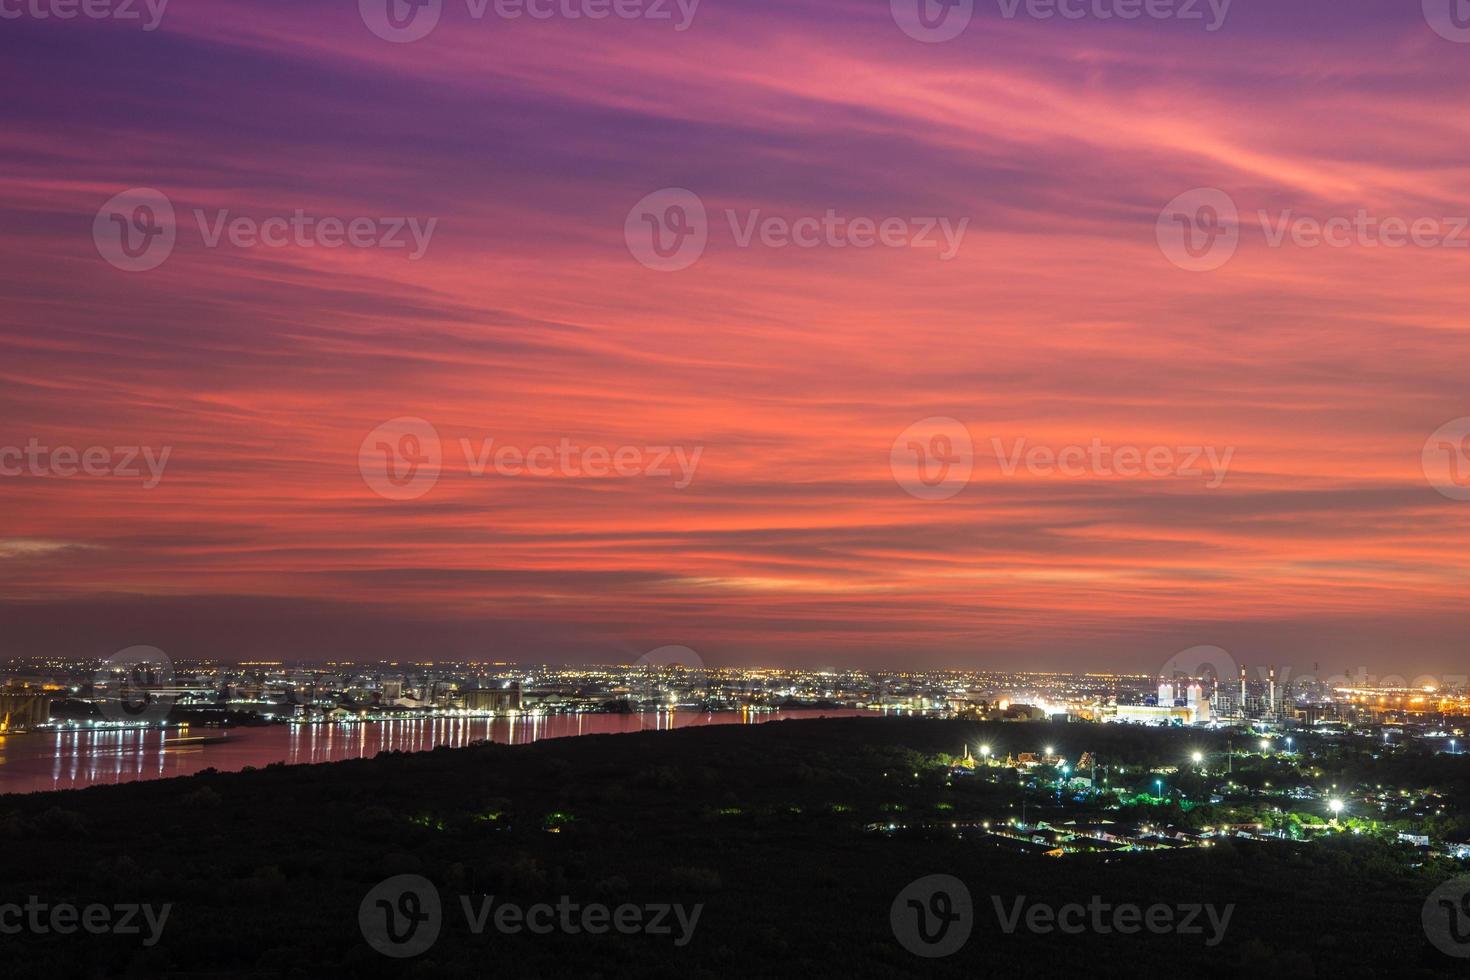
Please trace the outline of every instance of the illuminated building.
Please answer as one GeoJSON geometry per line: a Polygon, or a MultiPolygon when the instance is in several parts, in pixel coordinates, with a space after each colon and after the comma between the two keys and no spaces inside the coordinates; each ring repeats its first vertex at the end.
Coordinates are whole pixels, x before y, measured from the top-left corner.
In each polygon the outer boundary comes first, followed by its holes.
{"type": "Polygon", "coordinates": [[[522,709],[521,689],[518,683],[507,688],[471,689],[458,692],[464,710],[480,712],[498,712],[522,709]]]}
{"type": "Polygon", "coordinates": [[[49,721],[50,705],[50,697],[36,689],[13,688],[0,690],[0,732],[31,730],[49,721]]]}
{"type": "Polygon", "coordinates": [[[1121,722],[1160,725],[1178,724],[1191,725],[1206,723],[1211,720],[1210,703],[1207,698],[1200,697],[1194,704],[1140,705],[1120,705],[1104,710],[1099,719],[1104,722],[1121,722]]]}

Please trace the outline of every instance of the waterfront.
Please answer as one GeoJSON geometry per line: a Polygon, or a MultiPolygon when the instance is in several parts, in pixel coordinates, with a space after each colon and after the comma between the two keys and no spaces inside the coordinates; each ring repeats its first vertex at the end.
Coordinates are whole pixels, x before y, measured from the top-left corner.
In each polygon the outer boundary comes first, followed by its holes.
{"type": "Polygon", "coordinates": [[[208,768],[229,772],[276,763],[309,764],[371,757],[383,751],[424,751],[440,746],[461,747],[481,740],[514,745],[550,738],[669,729],[712,724],[760,723],[788,719],[871,715],[870,710],[837,708],[715,712],[663,711],[624,713],[531,714],[470,717],[439,716],[420,719],[341,724],[277,725],[232,728],[148,729],[75,728],[0,737],[0,793],[23,793],[189,775],[208,768]],[[184,734],[201,737],[199,741],[178,743],[184,734]]]}

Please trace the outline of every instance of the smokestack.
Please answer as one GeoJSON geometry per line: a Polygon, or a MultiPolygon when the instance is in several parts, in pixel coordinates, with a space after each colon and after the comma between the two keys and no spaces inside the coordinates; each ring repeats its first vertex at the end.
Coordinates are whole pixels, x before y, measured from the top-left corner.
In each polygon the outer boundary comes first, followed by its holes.
{"type": "Polygon", "coordinates": [[[1245,711],[1247,698],[1247,689],[1246,670],[1243,665],[1240,670],[1240,689],[1239,693],[1240,699],[1239,703],[1242,714],[1245,711]]]}

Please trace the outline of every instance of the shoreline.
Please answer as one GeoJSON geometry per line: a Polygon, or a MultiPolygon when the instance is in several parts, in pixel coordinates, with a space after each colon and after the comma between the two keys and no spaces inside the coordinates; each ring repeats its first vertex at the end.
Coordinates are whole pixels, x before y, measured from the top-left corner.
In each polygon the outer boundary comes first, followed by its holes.
{"type": "Polygon", "coordinates": [[[386,752],[414,755],[481,744],[525,745],[541,741],[732,725],[761,725],[775,721],[897,716],[901,713],[842,707],[703,712],[691,711],[526,713],[469,716],[449,715],[304,723],[291,722],[225,727],[189,725],[114,727],[70,727],[18,734],[53,735],[53,739],[23,738],[9,746],[23,754],[7,757],[0,769],[0,795],[28,795],[40,792],[60,792],[186,776],[210,769],[222,774],[282,765],[289,767],[369,759],[386,752]]]}

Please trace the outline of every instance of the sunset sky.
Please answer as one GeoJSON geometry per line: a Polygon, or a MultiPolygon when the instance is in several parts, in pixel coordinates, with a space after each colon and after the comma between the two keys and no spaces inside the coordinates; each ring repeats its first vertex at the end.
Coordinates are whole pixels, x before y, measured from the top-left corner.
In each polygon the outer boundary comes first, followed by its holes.
{"type": "Polygon", "coordinates": [[[0,475],[0,654],[104,655],[140,643],[185,657],[467,656],[526,661],[626,661],[662,644],[688,645],[709,663],[1153,670],[1181,647],[1218,643],[1241,662],[1389,672],[1465,669],[1470,502],[1435,488],[1421,457],[1433,432],[1470,414],[1470,229],[1470,103],[1470,47],[1434,31],[1417,1],[1238,0],[1214,32],[1198,21],[1006,18],[997,0],[976,0],[973,20],[954,40],[924,44],[901,31],[886,0],[702,0],[685,31],[672,19],[475,19],[455,0],[423,40],[393,44],[370,32],[355,0],[173,0],[155,31],[121,20],[0,19],[0,447],[168,447],[163,476],[0,475]],[[300,210],[313,217],[437,220],[426,249],[209,243],[193,212],[261,221],[300,210]],[[517,447],[678,448],[699,461],[685,487],[675,475],[474,474],[460,447],[517,447]],[[995,448],[1089,446],[1230,450],[1225,474],[1008,471],[995,448]],[[708,211],[706,250],[689,268],[664,272],[641,265],[624,230],[636,203],[668,187],[690,190],[708,211]],[[739,237],[752,219],[821,217],[933,219],[940,247],[781,247],[739,237]],[[135,187],[159,191],[175,209],[177,244],[157,269],[130,272],[109,263],[93,233],[108,200],[135,187]],[[1214,271],[1181,269],[1160,245],[1161,210],[1197,187],[1221,190],[1240,208],[1239,249],[1214,271]],[[400,417],[426,420],[443,443],[439,480],[413,500],[376,493],[359,453],[374,428],[400,417]],[[890,456],[901,434],[927,418],[955,418],[975,444],[971,479],[942,500],[908,492],[890,456]],[[1273,245],[1257,213],[1327,219],[1432,219],[1443,244],[1273,245]],[[965,230],[953,258],[943,259],[939,220],[965,230]]]}

